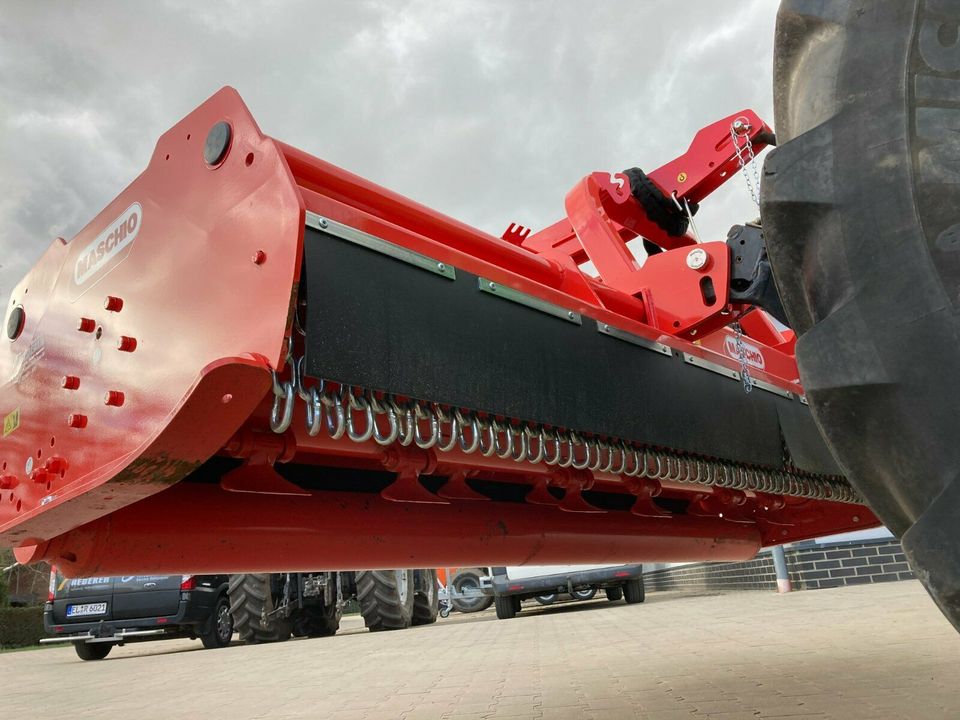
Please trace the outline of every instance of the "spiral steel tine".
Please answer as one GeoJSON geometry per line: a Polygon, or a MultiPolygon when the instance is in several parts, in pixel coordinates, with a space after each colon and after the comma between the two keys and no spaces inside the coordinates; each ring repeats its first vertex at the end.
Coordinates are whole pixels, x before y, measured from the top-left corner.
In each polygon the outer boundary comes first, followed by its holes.
{"type": "Polygon", "coordinates": [[[570,466],[577,470],[584,470],[590,464],[591,460],[589,443],[585,441],[574,433],[570,433],[570,451],[571,449],[570,466]],[[576,459],[575,445],[582,445],[585,451],[584,460],[579,463],[576,459]]]}
{"type": "Polygon", "coordinates": [[[505,428],[495,419],[492,424],[494,431],[494,451],[497,457],[501,459],[506,459],[512,456],[513,452],[513,438],[510,432],[509,425],[505,428]],[[500,438],[501,432],[504,436],[505,449],[501,450],[500,445],[500,438]]]}
{"type": "Polygon", "coordinates": [[[480,430],[480,439],[479,448],[480,454],[484,457],[491,457],[494,453],[496,449],[494,432],[492,424],[490,421],[484,418],[478,418],[478,423],[480,430]],[[486,439],[486,445],[483,443],[486,439]]]}
{"type": "Polygon", "coordinates": [[[524,428],[524,434],[526,438],[527,452],[527,460],[532,463],[537,464],[544,460],[545,443],[541,431],[528,426],[524,428]],[[532,443],[535,438],[537,441],[537,451],[536,455],[532,455],[532,443]]]}
{"type": "Polygon", "coordinates": [[[546,457],[546,452],[544,451],[545,458],[544,461],[547,465],[553,466],[557,466],[561,459],[561,454],[560,439],[555,431],[549,431],[541,430],[541,441],[548,433],[554,445],[554,454],[553,458],[546,457]]]}
{"type": "MultiPolygon", "coordinates": [[[[376,408],[373,409],[373,438],[377,444],[384,446],[391,444],[397,440],[399,433],[399,424],[397,415],[393,408],[388,406],[383,412],[387,415],[389,431],[385,436],[380,434],[376,421],[376,408]]],[[[373,408],[372,402],[370,407],[373,408]]]]}
{"type": "Polygon", "coordinates": [[[558,467],[566,469],[571,467],[575,457],[575,452],[571,435],[568,434],[563,440],[562,444],[566,444],[567,450],[567,457],[560,460],[558,464],[558,467]]]}
{"type": "Polygon", "coordinates": [[[326,413],[326,424],[328,433],[334,441],[342,437],[346,428],[345,408],[339,402],[327,408],[326,413]],[[336,415],[336,421],[334,421],[334,415],[336,415]]]}
{"type": "Polygon", "coordinates": [[[478,449],[480,442],[480,434],[479,423],[476,416],[471,415],[469,422],[465,422],[463,417],[458,410],[455,414],[455,419],[458,419],[459,433],[459,444],[462,452],[466,454],[472,454],[478,449]],[[471,442],[467,445],[465,434],[466,426],[469,425],[471,432],[471,442]]]}
{"type": "Polygon", "coordinates": [[[602,464],[602,450],[607,445],[598,439],[594,438],[589,441],[592,445],[594,449],[594,461],[586,468],[591,472],[597,472],[602,464]]]}
{"type": "Polygon", "coordinates": [[[423,438],[420,431],[420,424],[418,420],[414,420],[413,426],[414,430],[413,434],[414,438],[414,442],[420,449],[429,449],[435,446],[439,440],[439,423],[437,418],[433,413],[428,413],[426,419],[428,420],[430,429],[430,436],[427,438],[423,438]]]}
{"type": "Polygon", "coordinates": [[[320,400],[320,394],[315,386],[310,388],[309,394],[310,400],[305,403],[305,410],[306,428],[309,436],[313,437],[319,434],[322,426],[322,406],[320,400]]]}
{"type": "Polygon", "coordinates": [[[304,386],[304,375],[305,355],[294,360],[292,372],[296,393],[305,403],[311,401],[311,396],[304,386]]]}
{"type": "Polygon", "coordinates": [[[615,448],[613,443],[609,442],[604,442],[604,447],[607,453],[607,461],[603,468],[600,472],[605,474],[612,472],[614,460],[614,452],[615,448]]]}
{"type": "Polygon", "coordinates": [[[639,469],[639,459],[637,450],[632,447],[625,447],[625,457],[624,470],[623,474],[629,477],[635,477],[639,469]],[[626,459],[632,457],[633,461],[633,468],[628,467],[629,463],[626,459]]]}
{"type": "Polygon", "coordinates": [[[271,411],[270,424],[271,430],[276,433],[282,433],[286,431],[291,424],[294,406],[294,388],[291,382],[284,383],[285,394],[282,398],[275,395],[271,411]],[[281,413],[281,400],[283,404],[283,408],[281,413]]]}
{"type": "MultiPolygon", "coordinates": [[[[523,427],[517,429],[516,439],[514,439],[514,445],[519,447],[519,453],[511,454],[511,458],[514,462],[521,463],[527,460],[529,456],[528,436],[523,427]]],[[[508,430],[512,432],[513,426],[509,426],[508,430]]]]}
{"type": "Polygon", "coordinates": [[[375,431],[375,424],[372,407],[362,398],[357,398],[355,403],[361,407],[357,408],[362,412],[365,417],[367,425],[362,433],[356,432],[354,417],[354,410],[350,410],[346,414],[347,434],[350,440],[359,443],[369,440],[373,435],[375,431]]]}
{"type": "Polygon", "coordinates": [[[641,448],[639,452],[642,459],[642,463],[636,477],[641,478],[650,478],[649,471],[648,454],[646,448],[641,448]]]}
{"type": "Polygon", "coordinates": [[[458,443],[458,429],[459,423],[456,415],[452,414],[448,415],[438,408],[438,417],[441,423],[445,420],[449,422],[449,439],[447,443],[438,443],[437,448],[440,452],[448,452],[454,449],[458,443]]]}

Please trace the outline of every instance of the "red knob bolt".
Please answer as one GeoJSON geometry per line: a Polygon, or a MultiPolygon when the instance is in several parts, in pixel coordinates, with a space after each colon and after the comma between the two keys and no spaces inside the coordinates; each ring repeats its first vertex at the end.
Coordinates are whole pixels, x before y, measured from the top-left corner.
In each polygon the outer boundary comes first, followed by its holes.
{"type": "Polygon", "coordinates": [[[33,482],[38,484],[42,484],[46,483],[50,478],[51,480],[49,473],[43,468],[38,468],[32,472],[30,477],[33,482]]]}
{"type": "Polygon", "coordinates": [[[67,462],[63,457],[55,456],[48,459],[45,465],[47,471],[54,474],[62,474],[67,468],[67,462]]]}
{"type": "Polygon", "coordinates": [[[74,390],[78,389],[80,385],[80,381],[79,377],[75,376],[68,375],[62,377],[61,382],[62,388],[70,390],[74,390]]]}
{"type": "Polygon", "coordinates": [[[137,341],[135,338],[127,336],[121,336],[117,344],[118,349],[123,352],[133,352],[137,346],[137,341]]]}
{"type": "Polygon", "coordinates": [[[87,416],[82,414],[73,413],[68,416],[68,425],[69,427],[81,429],[86,427],[88,422],[87,416]]]}
{"type": "Polygon", "coordinates": [[[0,489],[7,490],[12,489],[16,487],[18,483],[18,479],[13,474],[4,473],[0,475],[0,489]]]}
{"type": "Polygon", "coordinates": [[[257,265],[262,265],[266,261],[267,257],[266,253],[262,250],[257,250],[252,257],[252,261],[257,265]]]}
{"type": "Polygon", "coordinates": [[[107,296],[107,297],[104,303],[104,307],[107,311],[114,312],[118,312],[122,309],[123,305],[123,301],[121,298],[114,296],[107,296]]]}
{"type": "Polygon", "coordinates": [[[125,400],[124,392],[120,391],[110,390],[105,393],[104,398],[104,403],[109,406],[113,406],[118,407],[123,405],[125,400]]]}
{"type": "Polygon", "coordinates": [[[91,333],[95,330],[96,326],[96,322],[91,318],[81,317],[79,321],[77,327],[79,331],[87,333],[91,333]]]}

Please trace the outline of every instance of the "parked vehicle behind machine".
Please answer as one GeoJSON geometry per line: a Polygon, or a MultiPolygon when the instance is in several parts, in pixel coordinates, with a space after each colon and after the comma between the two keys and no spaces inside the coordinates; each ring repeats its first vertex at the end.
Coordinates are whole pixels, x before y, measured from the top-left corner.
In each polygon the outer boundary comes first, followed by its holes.
{"type": "Polygon", "coordinates": [[[497,618],[510,619],[520,612],[522,600],[535,598],[541,605],[551,604],[556,601],[561,593],[565,593],[575,600],[588,600],[593,598],[599,590],[603,589],[609,601],[624,599],[628,604],[643,602],[645,598],[641,564],[612,566],[590,565],[500,567],[491,568],[497,618]]]}
{"type": "Polygon", "coordinates": [[[65,579],[54,566],[51,570],[49,598],[44,610],[44,628],[53,636],[40,642],[72,642],[79,657],[84,660],[99,660],[105,658],[113,647],[130,642],[185,637],[200,639],[205,648],[220,648],[229,644],[233,631],[228,595],[228,575],[146,575],[65,579]]]}

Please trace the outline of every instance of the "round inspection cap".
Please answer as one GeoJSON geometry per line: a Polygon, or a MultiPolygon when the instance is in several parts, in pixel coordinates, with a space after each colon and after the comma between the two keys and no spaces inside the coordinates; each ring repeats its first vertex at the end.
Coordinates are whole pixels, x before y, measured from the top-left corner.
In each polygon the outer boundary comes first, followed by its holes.
{"type": "Polygon", "coordinates": [[[22,306],[17,305],[12,310],[8,319],[6,331],[8,337],[11,341],[17,339],[22,332],[25,322],[25,312],[22,306]]]}
{"type": "Polygon", "coordinates": [[[220,163],[225,157],[230,146],[232,132],[230,124],[225,121],[219,121],[211,127],[206,139],[203,152],[205,161],[209,165],[214,166],[220,163]]]}

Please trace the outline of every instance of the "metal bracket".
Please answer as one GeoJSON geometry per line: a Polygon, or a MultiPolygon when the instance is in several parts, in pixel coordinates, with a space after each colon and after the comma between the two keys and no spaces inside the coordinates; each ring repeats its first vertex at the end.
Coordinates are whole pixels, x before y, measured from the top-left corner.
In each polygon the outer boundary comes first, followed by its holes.
{"type": "Polygon", "coordinates": [[[509,287],[498,284],[482,277],[478,277],[478,287],[481,291],[498,296],[506,300],[520,304],[578,325],[582,325],[582,319],[579,313],[553,304],[509,287]]]}
{"type": "Polygon", "coordinates": [[[687,353],[682,353],[684,362],[724,376],[735,380],[740,381],[741,377],[740,372],[728,368],[718,363],[712,362],[687,353]]]}
{"type": "Polygon", "coordinates": [[[351,227],[323,217],[308,211],[306,215],[305,225],[312,228],[406,263],[452,280],[456,279],[455,269],[447,264],[430,257],[408,249],[351,227]]]}
{"type": "Polygon", "coordinates": [[[752,385],[757,388],[788,399],[793,399],[793,393],[770,383],[765,381],[752,378],[752,385]]]}
{"type": "Polygon", "coordinates": [[[667,356],[672,358],[673,352],[667,345],[631,333],[608,324],[597,321],[597,331],[601,333],[629,343],[645,349],[653,351],[667,356]]]}

